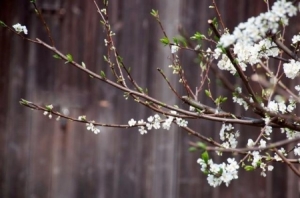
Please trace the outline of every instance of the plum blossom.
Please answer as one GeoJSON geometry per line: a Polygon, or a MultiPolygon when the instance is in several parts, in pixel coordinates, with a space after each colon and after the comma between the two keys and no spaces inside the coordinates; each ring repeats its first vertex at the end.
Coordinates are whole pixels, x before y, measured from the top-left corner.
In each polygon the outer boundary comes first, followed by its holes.
{"type": "Polygon", "coordinates": [[[27,30],[26,26],[22,26],[20,23],[16,23],[18,24],[13,25],[13,27],[17,33],[25,32],[23,33],[27,35],[28,34],[28,30],[27,30]]]}

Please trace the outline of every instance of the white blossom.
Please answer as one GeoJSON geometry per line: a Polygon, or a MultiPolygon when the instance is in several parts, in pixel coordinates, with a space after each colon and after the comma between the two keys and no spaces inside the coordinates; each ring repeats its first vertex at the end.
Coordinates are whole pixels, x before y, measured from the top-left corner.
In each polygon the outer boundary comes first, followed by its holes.
{"type": "Polygon", "coordinates": [[[135,125],[136,123],[137,122],[133,119],[132,119],[128,121],[128,125],[131,127],[135,125]]]}
{"type": "Polygon", "coordinates": [[[253,140],[252,139],[248,139],[247,145],[248,147],[252,147],[256,145],[255,144],[253,140]]]}
{"type": "MultiPolygon", "coordinates": [[[[283,148],[281,148],[277,151],[280,153],[284,156],[286,156],[287,155],[285,149],[283,148]]],[[[278,153],[275,153],[274,158],[276,161],[282,161],[282,158],[281,157],[276,154],[278,153]]]]}
{"type": "Polygon", "coordinates": [[[292,59],[291,59],[289,63],[284,63],[283,66],[284,72],[287,78],[289,78],[293,79],[299,74],[300,68],[300,62],[296,61],[292,59]]]}
{"type": "Polygon", "coordinates": [[[23,33],[27,35],[28,34],[28,30],[27,30],[26,26],[22,26],[21,24],[17,23],[18,24],[13,25],[13,27],[17,33],[25,32],[23,33]]]}
{"type": "Polygon", "coordinates": [[[296,156],[300,156],[300,143],[298,143],[296,147],[295,145],[294,152],[294,153],[296,156]]]}
{"type": "Polygon", "coordinates": [[[300,40],[300,35],[294,35],[292,39],[292,43],[295,44],[299,42],[300,40]]]}
{"type": "Polygon", "coordinates": [[[260,146],[258,147],[262,148],[266,147],[266,141],[262,139],[260,141],[260,146]]]}
{"type": "MultiPolygon", "coordinates": [[[[147,133],[147,129],[146,131],[145,126],[140,126],[138,127],[139,129],[138,130],[140,133],[142,135],[147,133]]],[[[145,124],[144,120],[142,119],[138,121],[138,124],[145,124]]]]}
{"type": "Polygon", "coordinates": [[[86,124],[87,130],[89,130],[95,133],[96,134],[100,133],[100,130],[96,127],[95,127],[93,123],[95,121],[91,121],[93,122],[90,122],[86,124]]]}
{"type": "Polygon", "coordinates": [[[171,48],[171,52],[172,54],[176,53],[179,49],[179,46],[175,45],[172,45],[171,48]]]}
{"type": "Polygon", "coordinates": [[[238,179],[238,172],[239,166],[235,159],[233,158],[228,158],[227,161],[228,163],[217,164],[212,161],[212,159],[209,159],[207,163],[204,160],[200,159],[197,160],[197,163],[199,163],[201,167],[201,171],[205,172],[206,171],[209,173],[207,177],[207,180],[210,186],[216,187],[222,184],[224,182],[227,187],[233,179],[238,179]]]}
{"type": "Polygon", "coordinates": [[[270,135],[272,132],[272,127],[270,126],[265,126],[264,131],[266,136],[270,136],[270,135]]]}
{"type": "Polygon", "coordinates": [[[278,111],[278,106],[277,102],[273,101],[270,101],[268,104],[268,109],[273,112],[277,113],[278,111]]]}

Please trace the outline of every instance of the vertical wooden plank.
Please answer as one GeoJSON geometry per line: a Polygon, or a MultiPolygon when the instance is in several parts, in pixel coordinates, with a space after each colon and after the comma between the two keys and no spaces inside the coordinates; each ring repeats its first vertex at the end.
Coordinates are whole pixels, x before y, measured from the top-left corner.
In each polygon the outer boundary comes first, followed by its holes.
{"type": "MultiPolygon", "coordinates": [[[[8,143],[8,126],[9,122],[7,120],[8,113],[9,109],[8,105],[8,88],[10,72],[11,67],[7,66],[10,61],[10,54],[12,46],[11,47],[12,35],[7,31],[0,27],[0,51],[3,53],[0,53],[0,96],[1,94],[0,101],[0,133],[1,131],[0,140],[0,197],[7,197],[7,183],[6,176],[7,158],[6,151],[8,143]]],[[[15,12],[9,12],[4,10],[11,10],[14,6],[14,2],[8,1],[0,1],[0,19],[6,23],[11,25],[13,16],[14,16],[15,12]]]]}
{"type": "MultiPolygon", "coordinates": [[[[189,153],[188,150],[190,141],[200,141],[199,139],[188,135],[184,130],[180,134],[180,146],[179,150],[180,156],[178,159],[179,166],[178,181],[178,197],[215,197],[216,190],[211,188],[207,183],[206,177],[200,170],[200,166],[196,162],[200,155],[200,153],[189,153]]],[[[191,36],[197,31],[207,35],[208,26],[207,21],[213,15],[212,10],[207,8],[211,4],[211,0],[203,1],[198,1],[181,1],[181,25],[188,36],[191,36]]],[[[190,84],[190,86],[193,90],[199,86],[200,70],[199,66],[195,62],[195,54],[187,52],[182,52],[181,62],[185,71],[186,76],[190,84]]],[[[218,134],[219,124],[202,120],[192,121],[188,122],[190,127],[203,135],[214,138],[218,134]]],[[[198,99],[205,104],[212,105],[212,103],[204,94],[200,94],[198,99]]],[[[216,90],[215,87],[212,85],[212,90],[215,94],[216,90]]],[[[215,84],[213,76],[212,79],[212,83],[215,84]]],[[[202,88],[206,90],[206,87],[202,88]]]]}
{"type": "MultiPolygon", "coordinates": [[[[1,28],[1,35],[5,36],[7,40],[1,43],[1,51],[5,57],[1,57],[1,61],[7,61],[0,65],[1,65],[0,73],[7,76],[0,79],[2,80],[1,85],[3,85],[7,88],[1,89],[1,97],[3,97],[5,108],[3,113],[5,113],[5,119],[1,119],[1,143],[1,173],[1,197],[21,197],[26,195],[27,185],[26,177],[27,173],[26,164],[28,148],[28,134],[30,125],[29,122],[30,117],[27,117],[26,110],[19,105],[20,98],[26,97],[26,82],[27,78],[26,74],[27,66],[27,55],[24,51],[28,45],[7,30],[1,28]]],[[[15,2],[1,2],[1,7],[2,9],[0,19],[5,21],[9,27],[18,22],[27,25],[28,21],[28,15],[27,11],[28,7],[28,2],[21,2],[16,6],[15,2]]]]}
{"type": "MultiPolygon", "coordinates": [[[[176,152],[178,148],[178,127],[172,127],[169,131],[161,130],[155,131],[153,151],[154,163],[154,168],[155,170],[153,180],[153,197],[177,197],[176,185],[177,173],[176,152]]],[[[171,38],[176,35],[179,21],[180,1],[176,0],[171,2],[167,1],[159,1],[158,8],[161,20],[165,30],[169,36],[171,38]]],[[[168,47],[162,48],[161,44],[157,44],[160,45],[156,50],[155,61],[153,65],[162,69],[169,80],[176,88],[180,88],[177,83],[178,81],[177,77],[174,75],[168,66],[172,63],[166,58],[170,56],[170,51],[168,47]]],[[[156,72],[155,76],[156,80],[152,83],[153,97],[159,98],[160,100],[172,105],[178,104],[178,101],[169,88],[164,79],[159,77],[156,72]]],[[[160,29],[157,38],[162,38],[163,36],[160,29]]]]}

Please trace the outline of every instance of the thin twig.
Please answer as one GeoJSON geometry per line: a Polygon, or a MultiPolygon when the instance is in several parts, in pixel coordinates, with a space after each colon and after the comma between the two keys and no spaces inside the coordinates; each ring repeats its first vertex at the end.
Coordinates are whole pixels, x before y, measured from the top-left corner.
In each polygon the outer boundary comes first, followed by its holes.
{"type": "Polygon", "coordinates": [[[54,41],[51,34],[50,30],[42,14],[38,8],[35,2],[32,2],[33,6],[34,6],[35,10],[41,21],[42,22],[45,29],[47,33],[47,34],[52,46],[55,46],[54,41]]]}

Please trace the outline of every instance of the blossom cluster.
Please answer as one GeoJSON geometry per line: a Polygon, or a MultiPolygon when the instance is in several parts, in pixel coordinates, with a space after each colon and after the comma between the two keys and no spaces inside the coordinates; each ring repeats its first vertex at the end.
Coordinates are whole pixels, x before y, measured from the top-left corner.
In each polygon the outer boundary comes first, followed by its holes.
{"type": "MultiPolygon", "coordinates": [[[[240,96],[238,95],[242,93],[242,89],[239,87],[238,86],[235,90],[235,92],[233,94],[233,98],[232,98],[234,103],[236,103],[244,107],[245,110],[248,110],[249,107],[247,102],[242,98],[238,97],[240,96]]],[[[248,99],[251,101],[249,102],[253,102],[252,98],[248,99]]]]}
{"type": "MultiPolygon", "coordinates": [[[[92,131],[95,135],[96,134],[100,133],[100,129],[98,128],[94,125],[95,121],[88,121],[90,122],[86,123],[86,127],[88,131],[92,131]]],[[[78,119],[78,120],[87,122],[86,117],[87,116],[81,115],[83,116],[79,116],[78,119]]]]}
{"type": "Polygon", "coordinates": [[[89,130],[93,132],[95,133],[93,134],[97,134],[100,133],[100,129],[99,129],[95,126],[94,126],[93,122],[93,121],[86,124],[87,130],[89,130]]]}
{"type": "MultiPolygon", "coordinates": [[[[271,171],[272,171],[274,167],[271,165],[267,165],[264,161],[263,163],[263,158],[261,154],[261,151],[256,151],[250,152],[249,150],[249,153],[251,157],[249,157],[249,161],[253,161],[251,163],[251,165],[253,169],[260,168],[262,170],[261,175],[261,176],[266,177],[266,170],[271,171]]],[[[255,142],[251,139],[249,139],[247,144],[249,148],[255,146],[255,142]]],[[[260,148],[266,147],[266,141],[262,139],[261,139],[259,145],[260,148]]],[[[275,159],[275,156],[274,157],[275,159]]]]}
{"type": "Polygon", "coordinates": [[[233,179],[238,179],[238,172],[239,166],[237,162],[236,162],[234,158],[228,158],[227,161],[229,163],[224,163],[224,162],[220,164],[214,163],[212,159],[206,160],[199,158],[197,162],[201,167],[201,171],[208,174],[207,178],[208,184],[214,187],[220,186],[223,182],[227,187],[233,179]]]}
{"type": "Polygon", "coordinates": [[[284,114],[288,112],[290,113],[291,112],[296,108],[296,104],[294,100],[293,99],[289,99],[289,102],[287,106],[284,101],[277,101],[273,100],[269,101],[267,108],[267,110],[268,110],[275,113],[280,113],[284,114]]]}
{"type": "MultiPolygon", "coordinates": [[[[222,35],[218,44],[222,48],[226,48],[233,44],[233,52],[236,56],[235,60],[239,65],[244,72],[248,64],[253,65],[259,63],[264,59],[268,59],[271,55],[273,57],[277,56],[280,52],[275,43],[270,39],[266,37],[269,32],[273,34],[277,33],[281,23],[283,25],[288,25],[289,17],[295,16],[297,13],[297,9],[292,3],[285,0],[279,0],[274,3],[271,10],[256,17],[251,17],[247,22],[241,23],[235,28],[232,34],[226,33],[222,35]]],[[[297,75],[300,70],[300,63],[290,60],[290,63],[284,63],[284,70],[288,78],[293,78],[297,75]]],[[[235,74],[236,70],[229,59],[226,54],[222,54],[221,58],[217,64],[220,69],[230,71],[230,73],[235,74]]],[[[215,55],[215,59],[218,59],[222,51],[221,49],[217,48],[214,50],[215,55]]],[[[294,37],[292,42],[296,42],[299,40],[298,37],[294,37]]]]}
{"type": "Polygon", "coordinates": [[[133,118],[128,121],[128,125],[131,127],[136,126],[134,125],[138,124],[139,131],[142,135],[147,133],[147,131],[154,129],[158,129],[162,128],[166,130],[169,130],[173,122],[177,124],[178,126],[182,127],[186,127],[188,123],[189,122],[179,117],[176,117],[177,113],[176,111],[171,111],[169,112],[175,116],[168,115],[165,120],[161,118],[160,115],[156,114],[154,116],[150,116],[147,118],[147,122],[142,119],[138,121],[135,121],[133,118]]]}
{"type": "Polygon", "coordinates": [[[235,138],[239,137],[239,131],[234,132],[234,127],[230,124],[226,125],[224,122],[220,131],[220,138],[222,142],[223,140],[222,146],[225,148],[236,148],[238,143],[237,139],[235,138]]]}
{"type": "Polygon", "coordinates": [[[297,9],[291,2],[284,0],[278,0],[273,4],[272,8],[268,12],[262,13],[258,16],[249,18],[247,22],[241,23],[235,28],[232,34],[224,34],[220,39],[220,43],[223,47],[227,47],[232,44],[237,43],[241,43],[248,46],[260,40],[264,39],[269,31],[274,34],[279,30],[280,24],[284,25],[288,25],[289,17],[295,16],[297,13],[297,9]]]}

